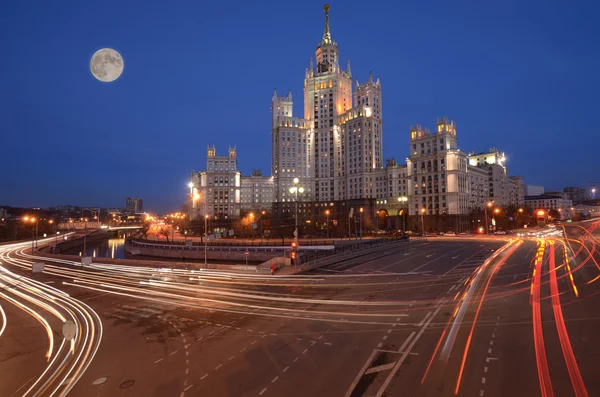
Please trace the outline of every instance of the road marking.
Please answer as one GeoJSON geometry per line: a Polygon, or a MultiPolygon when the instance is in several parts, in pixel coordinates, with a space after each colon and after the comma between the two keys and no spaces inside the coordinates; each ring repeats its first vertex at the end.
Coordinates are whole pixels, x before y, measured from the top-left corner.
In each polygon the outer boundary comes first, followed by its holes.
{"type": "Polygon", "coordinates": [[[388,336],[386,334],[384,337],[383,335],[383,340],[387,340],[388,336]]]}
{"type": "Polygon", "coordinates": [[[366,375],[377,372],[381,372],[390,369],[392,369],[396,363],[397,362],[394,362],[390,363],[382,365],[376,367],[372,367],[368,369],[368,370],[364,372],[364,375],[366,375]]]}
{"type": "Polygon", "coordinates": [[[186,349],[188,349],[189,346],[191,346],[191,344],[187,344],[183,347],[186,349]]]}
{"type": "Polygon", "coordinates": [[[186,343],[187,342],[186,338],[183,338],[183,343],[186,343]]]}
{"type": "Polygon", "coordinates": [[[320,335],[318,338],[319,340],[323,338],[323,335],[320,335]]]}
{"type": "Polygon", "coordinates": [[[232,361],[230,360],[234,359],[235,356],[231,356],[228,360],[228,361],[232,361]]]}
{"type": "Polygon", "coordinates": [[[245,346],[244,348],[240,350],[240,353],[244,352],[247,348],[245,346]]]}
{"type": "MultiPolygon", "coordinates": [[[[384,382],[382,386],[376,395],[376,397],[381,397],[387,388],[389,384],[412,349],[421,336],[427,328],[433,319],[441,309],[441,306],[438,305],[438,307],[425,323],[419,332],[412,340],[410,344],[407,348],[404,353],[394,367],[384,382]]],[[[440,302],[440,305],[444,300],[443,298],[440,302]]]]}
{"type": "Polygon", "coordinates": [[[222,364],[219,364],[216,368],[215,366],[215,370],[217,370],[222,367],[222,364]]]}
{"type": "Polygon", "coordinates": [[[262,395],[267,389],[268,388],[264,388],[264,390],[263,388],[259,394],[260,395],[262,395]]]}
{"type": "Polygon", "coordinates": [[[187,374],[185,375],[189,374],[189,368],[186,368],[185,374],[187,374]]]}
{"type": "Polygon", "coordinates": [[[311,341],[311,346],[314,346],[315,343],[317,343],[317,341],[311,341]]]}
{"type": "Polygon", "coordinates": [[[422,327],[422,326],[427,319],[428,319],[431,314],[431,312],[428,312],[426,315],[421,321],[418,325],[418,327],[422,327]]]}
{"type": "Polygon", "coordinates": [[[301,353],[304,354],[306,353],[308,349],[303,349],[305,350],[301,353]]]}
{"type": "Polygon", "coordinates": [[[204,337],[201,337],[196,340],[197,342],[201,341],[204,337]]]}
{"type": "Polygon", "coordinates": [[[488,350],[488,354],[491,354],[492,353],[492,349],[490,347],[488,350]]]}
{"type": "Polygon", "coordinates": [[[258,341],[254,341],[250,344],[253,345],[258,341]]]}
{"type": "Polygon", "coordinates": [[[333,344],[329,342],[324,342],[325,345],[331,346],[333,344]]]}
{"type": "Polygon", "coordinates": [[[452,286],[451,286],[447,292],[447,294],[453,291],[453,290],[458,286],[454,285],[452,286]]]}
{"type": "Polygon", "coordinates": [[[484,384],[486,383],[486,378],[484,377],[481,378],[481,383],[484,384]]]}
{"type": "Polygon", "coordinates": [[[213,335],[216,331],[213,331],[209,333],[209,336],[213,335]]]}
{"type": "Polygon", "coordinates": [[[491,339],[489,344],[492,345],[493,345],[493,339],[492,341],[491,339]]]}
{"type": "Polygon", "coordinates": [[[208,375],[208,373],[206,374],[202,377],[201,376],[201,380],[204,380],[208,375]]]}
{"type": "Polygon", "coordinates": [[[484,390],[482,389],[480,389],[480,394],[479,395],[480,397],[484,395],[484,390]]]}
{"type": "Polygon", "coordinates": [[[407,338],[403,343],[399,349],[398,352],[402,352],[404,351],[406,346],[410,341],[416,333],[416,331],[413,331],[407,338]]]}
{"type": "Polygon", "coordinates": [[[495,334],[492,334],[492,338],[495,338],[495,334]]]}
{"type": "Polygon", "coordinates": [[[271,383],[275,383],[279,378],[279,376],[276,376],[271,382],[271,383]]]}
{"type": "Polygon", "coordinates": [[[293,363],[297,362],[299,359],[299,357],[296,357],[293,361],[293,363]]]}
{"type": "Polygon", "coordinates": [[[488,367],[486,367],[488,366],[484,367],[484,372],[486,372],[487,374],[488,370],[488,367]]]}
{"type": "Polygon", "coordinates": [[[155,364],[160,362],[164,359],[162,358],[159,359],[154,362],[155,364]]]}
{"type": "Polygon", "coordinates": [[[247,329],[248,332],[253,332],[253,330],[251,329],[247,329]]]}
{"type": "Polygon", "coordinates": [[[459,257],[461,255],[457,255],[453,257],[451,258],[454,259],[455,259],[459,257]]]}
{"type": "Polygon", "coordinates": [[[172,355],[173,355],[177,353],[179,351],[176,350],[171,353],[169,354],[172,355]]]}
{"type": "Polygon", "coordinates": [[[392,331],[390,328],[387,332],[388,334],[392,332],[392,331]]]}
{"type": "Polygon", "coordinates": [[[193,387],[193,385],[191,385],[187,386],[184,390],[184,392],[188,391],[189,389],[193,387]]]}
{"type": "Polygon", "coordinates": [[[378,343],[377,347],[379,348],[382,347],[382,343],[378,343]]]}
{"type": "Polygon", "coordinates": [[[289,368],[289,366],[286,366],[283,370],[282,372],[286,372],[289,368]]]}
{"type": "Polygon", "coordinates": [[[432,254],[430,254],[425,257],[428,258],[436,254],[434,253],[432,254]]]}

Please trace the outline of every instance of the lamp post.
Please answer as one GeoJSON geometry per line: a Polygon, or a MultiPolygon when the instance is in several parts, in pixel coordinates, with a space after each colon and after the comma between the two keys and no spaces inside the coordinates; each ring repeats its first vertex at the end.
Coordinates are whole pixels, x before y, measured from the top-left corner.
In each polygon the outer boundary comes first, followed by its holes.
{"type": "Polygon", "coordinates": [[[515,228],[518,228],[518,216],[524,212],[523,208],[518,208],[518,209],[515,213],[515,228]]]}
{"type": "Polygon", "coordinates": [[[205,214],[205,236],[204,241],[205,255],[205,268],[207,268],[207,249],[208,231],[208,218],[209,218],[208,214],[205,214]]]}
{"type": "Polygon", "coordinates": [[[299,233],[298,228],[298,193],[302,194],[304,191],[304,187],[300,186],[299,185],[299,180],[297,177],[293,179],[294,186],[290,187],[289,190],[290,193],[295,195],[295,227],[294,238],[297,242],[299,233]]]}
{"type": "Polygon", "coordinates": [[[498,229],[496,224],[495,215],[500,213],[500,209],[499,208],[495,208],[492,214],[492,221],[494,229],[496,230],[498,229]]]}
{"type": "Polygon", "coordinates": [[[402,208],[401,212],[402,216],[402,231],[405,232],[406,232],[406,215],[405,217],[406,204],[408,200],[408,197],[404,196],[400,196],[399,198],[398,196],[398,201],[402,203],[402,208]]]}
{"type": "Polygon", "coordinates": [[[486,230],[486,234],[489,234],[489,229],[488,220],[487,209],[488,207],[492,207],[493,203],[494,202],[488,201],[490,202],[487,202],[485,207],[484,208],[485,216],[486,230]]]}
{"type": "Polygon", "coordinates": [[[362,206],[360,209],[360,238],[362,241],[363,234],[362,229],[363,217],[363,213],[364,211],[362,206]]]}
{"type": "Polygon", "coordinates": [[[327,210],[325,211],[327,223],[327,237],[329,240],[329,218],[330,210],[327,210]]]}
{"type": "Polygon", "coordinates": [[[421,210],[421,218],[422,234],[425,235],[424,222],[424,215],[427,209],[423,208],[421,210]]]}

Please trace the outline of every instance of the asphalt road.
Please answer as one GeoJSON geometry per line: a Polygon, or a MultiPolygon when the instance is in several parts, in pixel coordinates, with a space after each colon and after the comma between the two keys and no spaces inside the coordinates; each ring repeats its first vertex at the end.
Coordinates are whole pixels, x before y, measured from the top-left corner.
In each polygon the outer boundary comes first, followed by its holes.
{"type": "MultiPolygon", "coordinates": [[[[89,360],[89,365],[77,380],[57,376],[72,388],[69,395],[80,396],[414,396],[600,395],[596,363],[600,350],[597,336],[600,326],[597,277],[600,271],[596,232],[592,223],[573,226],[566,232],[570,239],[550,238],[545,240],[437,238],[421,244],[384,247],[382,251],[297,276],[270,276],[212,271],[173,271],[97,264],[85,269],[67,261],[47,265],[45,274],[28,274],[31,258],[24,247],[6,247],[0,259],[3,267],[15,274],[27,275],[42,286],[54,287],[69,294],[69,298],[86,304],[101,320],[102,334],[98,349],[89,360]],[[565,244],[569,266],[565,265],[565,244]]],[[[22,395],[44,367],[47,338],[41,323],[14,305],[0,299],[7,317],[6,330],[0,336],[0,369],[16,375],[0,378],[0,395],[22,395]]],[[[49,312],[38,307],[45,318],[49,312]]]]}

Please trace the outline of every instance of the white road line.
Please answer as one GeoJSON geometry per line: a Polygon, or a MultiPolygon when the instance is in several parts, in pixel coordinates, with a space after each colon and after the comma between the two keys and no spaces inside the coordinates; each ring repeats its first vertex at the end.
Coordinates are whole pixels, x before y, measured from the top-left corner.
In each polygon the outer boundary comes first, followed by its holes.
{"type": "Polygon", "coordinates": [[[184,390],[184,392],[188,391],[189,389],[193,387],[193,385],[191,385],[187,386],[184,390]]]}
{"type": "Polygon", "coordinates": [[[427,319],[428,319],[431,314],[431,312],[428,312],[418,325],[418,327],[422,327],[422,326],[427,319]]]}
{"type": "Polygon", "coordinates": [[[230,361],[236,357],[234,356],[232,356],[227,360],[230,361]]]}
{"type": "Polygon", "coordinates": [[[297,362],[299,359],[299,357],[296,357],[293,361],[293,363],[297,362]]]}
{"type": "Polygon", "coordinates": [[[208,375],[208,373],[206,374],[200,378],[202,379],[200,380],[204,380],[208,375]]]}
{"type": "Polygon", "coordinates": [[[195,340],[198,341],[198,342],[202,340],[204,337],[201,337],[195,340]]]}
{"type": "Polygon", "coordinates": [[[286,372],[289,368],[289,366],[286,366],[283,370],[282,372],[286,372]]]}
{"type": "Polygon", "coordinates": [[[333,344],[329,342],[324,342],[325,345],[331,346],[333,344]]]}
{"type": "Polygon", "coordinates": [[[320,335],[318,338],[319,340],[323,338],[323,335],[320,335]]]}
{"type": "Polygon", "coordinates": [[[495,357],[487,357],[486,359],[486,363],[489,363],[490,360],[499,360],[499,358],[495,357]]]}
{"type": "Polygon", "coordinates": [[[484,395],[484,390],[482,389],[480,389],[480,394],[479,395],[480,397],[484,395]]]}
{"type": "Polygon", "coordinates": [[[247,348],[245,346],[244,348],[240,350],[240,353],[244,352],[247,348]]]}
{"type": "Polygon", "coordinates": [[[345,395],[345,397],[350,397],[353,393],[355,388],[365,372],[370,364],[377,353],[377,350],[373,350],[372,354],[371,355],[367,360],[360,371],[359,372],[345,395]]]}
{"type": "MultiPolygon", "coordinates": [[[[430,317],[424,325],[416,336],[412,340],[412,341],[400,359],[396,364],[384,382],[382,386],[376,395],[376,397],[381,397],[387,388],[389,384],[412,349],[421,336],[429,325],[434,317],[442,309],[439,306],[434,313],[430,317]]],[[[442,300],[440,303],[443,303],[443,298],[442,300]]]]}
{"type": "Polygon", "coordinates": [[[487,374],[488,370],[488,367],[486,367],[488,366],[484,367],[484,372],[486,372],[487,374]]]}
{"type": "Polygon", "coordinates": [[[259,394],[260,395],[262,395],[267,389],[268,388],[264,388],[264,390],[263,388],[259,394]]]}
{"type": "Polygon", "coordinates": [[[379,348],[382,347],[383,344],[382,343],[378,343],[377,347],[379,348]]]}
{"type": "Polygon", "coordinates": [[[155,364],[160,362],[164,359],[162,358],[159,359],[154,362],[155,364]]]}
{"type": "Polygon", "coordinates": [[[383,340],[387,340],[388,336],[386,334],[384,337],[383,335],[383,340]]]}
{"type": "Polygon", "coordinates": [[[484,384],[486,383],[486,378],[484,377],[481,378],[481,383],[484,384]]]}
{"type": "Polygon", "coordinates": [[[416,331],[413,331],[407,338],[403,343],[399,349],[398,352],[402,352],[404,351],[406,346],[410,341],[416,333],[416,331]]]}
{"type": "Polygon", "coordinates": [[[304,354],[306,353],[308,349],[303,349],[305,350],[301,353],[304,354]]]}
{"type": "Polygon", "coordinates": [[[186,349],[188,349],[189,346],[191,346],[191,344],[187,344],[183,347],[186,349]]]}
{"type": "Polygon", "coordinates": [[[185,352],[186,356],[189,356],[189,351],[187,351],[185,352]]]}
{"type": "Polygon", "coordinates": [[[189,373],[189,368],[186,368],[185,374],[188,375],[189,373]]]}
{"type": "Polygon", "coordinates": [[[492,349],[490,347],[488,350],[488,354],[491,354],[492,353],[492,349]]]}
{"type": "Polygon", "coordinates": [[[258,341],[254,341],[250,344],[253,345],[258,341]]]}
{"type": "Polygon", "coordinates": [[[279,378],[279,376],[276,376],[271,382],[271,383],[275,383],[279,378]]]}
{"type": "Polygon", "coordinates": [[[392,331],[390,328],[387,332],[388,334],[392,332],[392,331]]]}
{"type": "Polygon", "coordinates": [[[176,350],[172,352],[171,351],[170,355],[173,355],[177,353],[179,351],[176,350]]]}
{"type": "Polygon", "coordinates": [[[217,370],[222,367],[222,364],[219,364],[216,368],[215,366],[215,370],[217,370]]]}
{"type": "Polygon", "coordinates": [[[447,294],[453,291],[453,290],[458,286],[454,285],[452,286],[451,286],[447,292],[447,294]]]}

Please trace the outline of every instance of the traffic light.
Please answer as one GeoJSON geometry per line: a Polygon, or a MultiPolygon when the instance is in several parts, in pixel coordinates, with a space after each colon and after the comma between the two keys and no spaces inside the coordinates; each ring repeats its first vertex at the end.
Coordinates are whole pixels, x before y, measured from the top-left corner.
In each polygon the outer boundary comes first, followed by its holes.
{"type": "Polygon", "coordinates": [[[297,246],[296,242],[292,242],[291,245],[292,250],[295,250],[297,246]]]}
{"type": "Polygon", "coordinates": [[[291,253],[291,259],[295,261],[296,259],[296,253],[297,252],[293,251],[291,253]]]}

